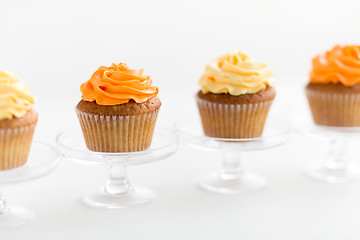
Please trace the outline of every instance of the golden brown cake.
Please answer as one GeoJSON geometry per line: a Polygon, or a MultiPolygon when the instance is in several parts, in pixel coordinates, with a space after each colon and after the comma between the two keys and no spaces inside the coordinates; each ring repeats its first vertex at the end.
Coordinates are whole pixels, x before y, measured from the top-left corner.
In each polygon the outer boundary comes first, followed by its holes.
{"type": "Polygon", "coordinates": [[[261,136],[271,104],[276,94],[274,88],[272,88],[272,72],[270,72],[265,64],[253,62],[248,56],[238,51],[237,53],[224,55],[207,65],[205,73],[201,78],[199,82],[201,88],[196,97],[197,102],[205,135],[218,138],[253,138],[261,136]]]}
{"type": "Polygon", "coordinates": [[[310,83],[308,83],[305,90],[314,121],[317,125],[343,127],[356,127],[360,126],[360,46],[349,45],[347,46],[341,46],[337,45],[331,50],[323,54],[316,56],[313,60],[313,67],[310,76],[310,83]]]}
{"type": "Polygon", "coordinates": [[[82,95],[82,99],[77,105],[76,110],[88,149],[98,152],[127,152],[142,151],[150,147],[157,117],[161,104],[160,100],[157,96],[158,92],[158,88],[151,85],[152,81],[150,77],[143,74],[143,70],[133,70],[128,68],[124,63],[117,64],[113,64],[109,67],[101,67],[92,75],[91,79],[81,86],[82,95]]]}
{"type": "Polygon", "coordinates": [[[217,103],[228,104],[241,104],[256,103],[273,100],[276,94],[275,90],[273,87],[269,87],[264,90],[256,93],[250,94],[243,94],[238,96],[234,96],[227,93],[218,94],[210,93],[210,92],[205,94],[201,91],[197,92],[197,97],[203,100],[217,103]]]}
{"type": "Polygon", "coordinates": [[[100,105],[94,102],[90,102],[82,100],[77,104],[77,109],[83,112],[88,113],[104,115],[112,115],[110,116],[119,115],[123,116],[132,115],[137,115],[154,112],[160,108],[161,104],[160,100],[156,95],[143,103],[136,103],[135,101],[131,100],[127,103],[116,105],[110,106],[100,105]]]}
{"type": "Polygon", "coordinates": [[[27,161],[31,146],[33,136],[37,122],[38,114],[31,108],[35,100],[29,93],[29,88],[25,85],[19,82],[17,77],[10,73],[5,71],[0,71],[0,171],[11,169],[24,165],[27,161]]]}

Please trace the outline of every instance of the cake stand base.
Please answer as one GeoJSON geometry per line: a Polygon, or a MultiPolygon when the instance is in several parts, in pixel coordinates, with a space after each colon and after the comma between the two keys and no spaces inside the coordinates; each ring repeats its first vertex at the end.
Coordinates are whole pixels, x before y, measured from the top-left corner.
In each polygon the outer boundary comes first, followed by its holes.
{"type": "Polygon", "coordinates": [[[91,207],[113,209],[127,208],[129,207],[141,205],[149,202],[153,200],[155,195],[153,191],[147,188],[143,187],[134,187],[130,190],[126,192],[122,193],[110,193],[103,187],[99,189],[93,189],[83,192],[81,199],[83,203],[91,207]]]}
{"type": "MultiPolygon", "coordinates": [[[[60,155],[54,148],[46,144],[35,141],[33,141],[27,163],[23,166],[12,169],[0,171],[0,189],[1,188],[7,185],[31,181],[43,177],[54,171],[57,166],[60,155]]],[[[0,190],[0,229],[7,229],[20,226],[30,221],[35,215],[34,211],[23,207],[7,203],[5,196],[1,189],[0,190]]],[[[4,239],[1,236],[0,239],[4,239]]]]}
{"type": "Polygon", "coordinates": [[[35,215],[34,211],[20,206],[14,205],[8,205],[6,210],[5,211],[0,213],[0,229],[7,229],[20,226],[28,222],[32,219],[33,219],[35,215]]]}
{"type": "Polygon", "coordinates": [[[337,127],[316,125],[310,117],[307,118],[302,115],[301,116],[296,114],[291,119],[293,129],[300,134],[308,137],[320,139],[319,144],[329,143],[328,152],[321,161],[313,159],[309,165],[305,167],[305,171],[306,175],[316,180],[331,183],[343,183],[360,180],[360,167],[356,162],[351,161],[351,157],[348,156],[349,152],[348,149],[351,144],[359,140],[360,132],[360,127],[337,127]]]}
{"type": "Polygon", "coordinates": [[[234,177],[230,176],[224,176],[224,172],[215,172],[217,173],[212,173],[201,176],[198,180],[198,186],[203,189],[210,192],[216,193],[227,194],[231,195],[232,194],[241,194],[255,191],[263,189],[266,185],[266,181],[264,177],[251,173],[244,173],[239,176],[234,177]]]}
{"type": "Polygon", "coordinates": [[[84,191],[81,197],[81,202],[88,206],[97,208],[114,209],[118,209],[131,207],[145,204],[154,199],[155,195],[152,190],[144,187],[134,187],[128,178],[127,173],[127,167],[130,166],[151,163],[167,158],[176,152],[178,145],[178,137],[172,130],[165,128],[157,127],[155,130],[151,147],[144,151],[135,152],[115,153],[92,152],[87,149],[81,129],[68,130],[59,134],[57,138],[57,142],[62,152],[69,158],[81,163],[97,166],[108,166],[110,171],[106,184],[101,188],[84,191]]]}
{"type": "Polygon", "coordinates": [[[331,183],[341,183],[353,181],[358,180],[360,180],[360,166],[354,162],[350,162],[345,168],[332,168],[320,162],[319,163],[311,164],[306,168],[305,172],[308,176],[313,178],[314,179],[331,183]]]}
{"type": "Polygon", "coordinates": [[[257,138],[228,138],[230,139],[208,137],[204,135],[200,119],[197,121],[193,119],[181,119],[176,122],[174,126],[183,142],[192,148],[206,152],[211,151],[217,151],[222,153],[222,169],[214,173],[206,174],[200,177],[197,182],[198,186],[202,189],[214,193],[232,195],[249,193],[263,189],[267,185],[265,178],[256,174],[246,171],[242,165],[242,153],[253,151],[257,151],[277,147],[285,143],[288,139],[289,128],[282,121],[277,121],[268,123],[262,136],[257,138]]]}

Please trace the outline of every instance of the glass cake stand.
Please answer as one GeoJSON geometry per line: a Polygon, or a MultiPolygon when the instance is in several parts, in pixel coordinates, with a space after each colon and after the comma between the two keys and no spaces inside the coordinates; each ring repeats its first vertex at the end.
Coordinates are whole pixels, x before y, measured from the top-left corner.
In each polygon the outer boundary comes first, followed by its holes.
{"type": "Polygon", "coordinates": [[[350,141],[360,141],[360,127],[334,127],[322,126],[314,124],[310,116],[306,117],[302,116],[301,118],[297,117],[292,117],[291,122],[292,129],[296,132],[303,135],[317,138],[321,141],[328,142],[329,146],[327,155],[322,159],[317,161],[313,161],[306,167],[305,172],[307,175],[315,179],[331,183],[341,183],[356,180],[360,180],[360,168],[358,164],[347,156],[347,147],[350,141]]]}
{"type": "Polygon", "coordinates": [[[141,205],[151,201],[154,197],[153,191],[145,187],[133,186],[128,179],[126,170],[128,166],[152,163],[167,158],[176,152],[178,147],[178,138],[175,132],[169,129],[160,127],[156,127],[154,133],[151,147],[144,151],[124,153],[108,153],[94,152],[87,149],[82,132],[80,128],[65,131],[59,134],[57,138],[57,142],[60,149],[63,154],[70,159],[83,164],[98,166],[105,166],[109,167],[110,171],[109,177],[104,187],[84,191],[81,198],[82,202],[87,205],[93,207],[114,209],[121,208],[125,208],[137,205],[141,205]]]}
{"type": "Polygon", "coordinates": [[[208,137],[204,135],[200,119],[183,119],[176,121],[174,126],[177,131],[182,142],[195,149],[203,151],[221,151],[223,156],[222,161],[222,169],[214,173],[205,174],[198,179],[198,186],[210,192],[225,194],[240,194],[249,192],[259,190],[266,186],[266,178],[251,172],[245,171],[241,164],[241,153],[251,151],[257,151],[277,147],[287,142],[289,134],[289,128],[284,124],[277,124],[268,123],[262,136],[258,138],[236,139],[228,139],[208,137]]]}
{"type": "MultiPolygon", "coordinates": [[[[9,170],[0,170],[0,189],[4,186],[28,181],[40,178],[47,175],[53,171],[57,166],[60,155],[54,148],[41,142],[33,141],[29,157],[27,163],[23,166],[9,170]]],[[[22,225],[31,220],[35,215],[34,211],[18,205],[8,204],[1,189],[0,191],[0,229],[5,229],[22,225]]]]}

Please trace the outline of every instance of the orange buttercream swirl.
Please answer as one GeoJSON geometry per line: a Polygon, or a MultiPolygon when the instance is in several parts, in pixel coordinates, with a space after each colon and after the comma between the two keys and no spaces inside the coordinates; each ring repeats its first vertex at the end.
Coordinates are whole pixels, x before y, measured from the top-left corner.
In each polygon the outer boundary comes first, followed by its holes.
{"type": "Polygon", "coordinates": [[[120,63],[117,65],[113,63],[110,67],[102,66],[95,71],[89,80],[81,85],[82,99],[85,101],[96,101],[97,104],[102,105],[116,105],[126,103],[133,99],[137,103],[141,103],[145,102],[152,97],[158,95],[158,88],[155,86],[151,86],[152,82],[151,77],[143,74],[144,69],[135,70],[131,69],[124,63],[120,63]]]}
{"type": "Polygon", "coordinates": [[[324,54],[317,56],[313,59],[313,68],[310,74],[310,82],[317,84],[340,83],[346,86],[350,87],[360,83],[360,46],[354,45],[348,45],[344,46],[336,45],[332,50],[328,51],[324,54]]]}

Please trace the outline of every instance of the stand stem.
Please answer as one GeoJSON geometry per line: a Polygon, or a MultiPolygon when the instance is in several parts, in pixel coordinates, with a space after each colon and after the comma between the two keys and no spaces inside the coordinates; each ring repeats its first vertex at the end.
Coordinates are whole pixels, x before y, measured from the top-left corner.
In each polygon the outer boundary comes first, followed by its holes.
{"type": "Polygon", "coordinates": [[[1,189],[0,192],[0,215],[5,214],[7,211],[8,213],[9,208],[8,210],[8,206],[7,204],[3,193],[1,189]]]}
{"type": "Polygon", "coordinates": [[[223,153],[223,165],[222,170],[221,170],[219,175],[220,179],[227,181],[239,180],[242,175],[244,174],[244,170],[241,166],[241,162],[240,161],[241,157],[241,153],[239,151],[229,150],[224,150],[223,153]]]}
{"type": "Polygon", "coordinates": [[[110,194],[124,194],[128,193],[133,190],[133,188],[130,183],[127,177],[127,175],[126,166],[111,166],[110,169],[109,179],[108,180],[105,187],[105,191],[110,194]]]}
{"type": "Polygon", "coordinates": [[[344,171],[348,168],[349,160],[345,158],[346,148],[347,145],[345,140],[341,139],[333,138],[330,143],[330,148],[329,155],[325,162],[325,165],[328,169],[336,171],[344,171]]]}

